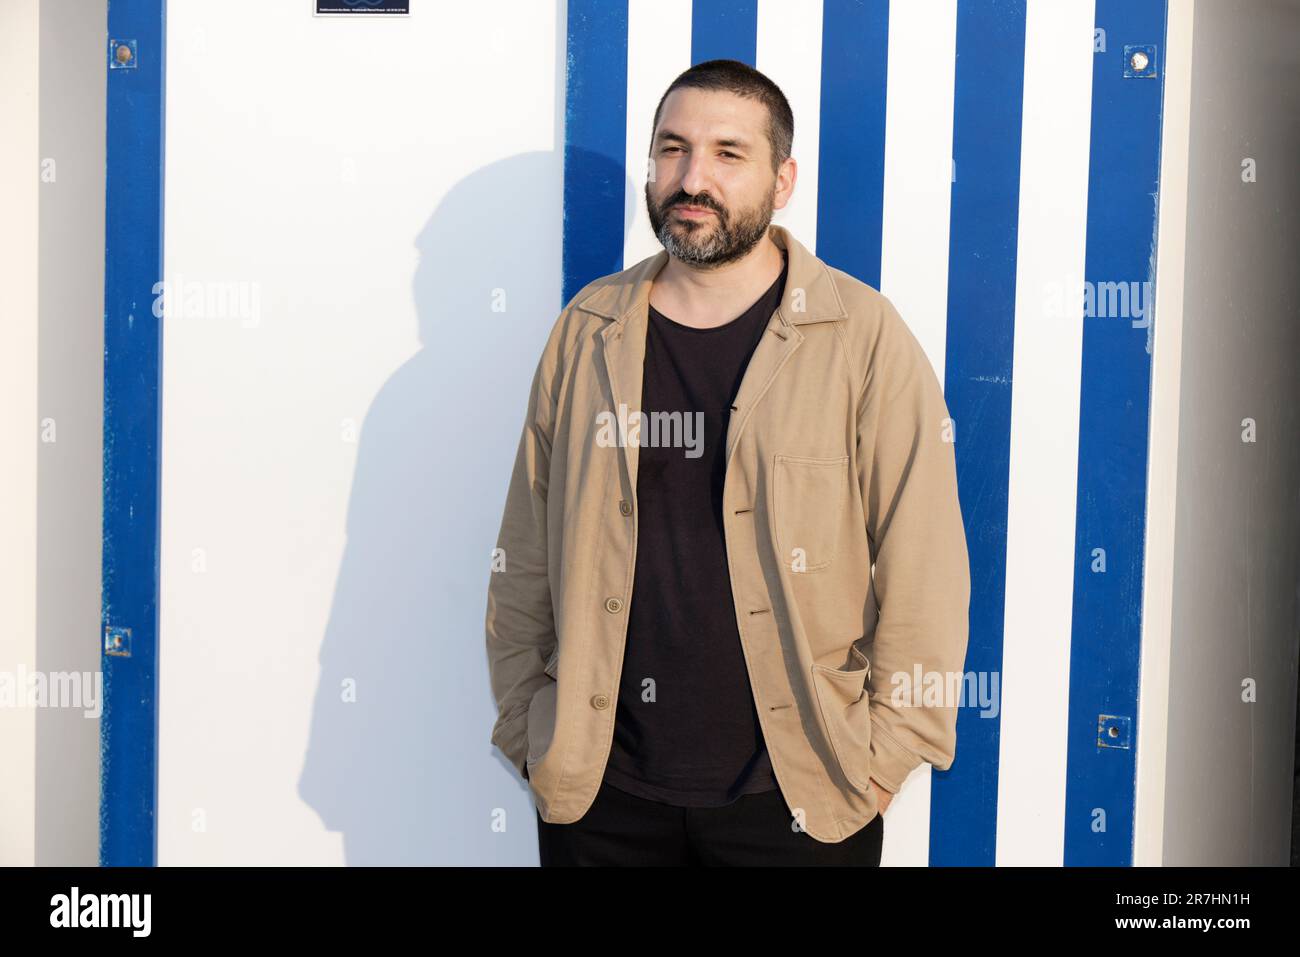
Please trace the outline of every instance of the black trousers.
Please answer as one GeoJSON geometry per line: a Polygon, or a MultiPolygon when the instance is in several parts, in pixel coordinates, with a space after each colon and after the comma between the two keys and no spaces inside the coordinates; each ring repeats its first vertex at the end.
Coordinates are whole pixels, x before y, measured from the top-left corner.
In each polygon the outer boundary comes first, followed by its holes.
{"type": "Polygon", "coordinates": [[[793,819],[779,790],[743,795],[727,806],[707,808],[680,807],[648,800],[603,783],[586,815],[571,824],[547,823],[537,814],[540,866],[880,866],[883,837],[883,815],[878,815],[846,840],[833,844],[821,842],[793,826],[793,819]]]}

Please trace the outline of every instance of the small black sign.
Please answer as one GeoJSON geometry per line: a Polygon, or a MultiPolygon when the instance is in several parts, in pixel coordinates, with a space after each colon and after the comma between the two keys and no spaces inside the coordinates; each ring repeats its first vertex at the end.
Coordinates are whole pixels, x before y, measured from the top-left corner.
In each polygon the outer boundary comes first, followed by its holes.
{"type": "Polygon", "coordinates": [[[409,15],[409,0],[315,0],[315,15],[350,15],[357,14],[386,15],[409,15]]]}

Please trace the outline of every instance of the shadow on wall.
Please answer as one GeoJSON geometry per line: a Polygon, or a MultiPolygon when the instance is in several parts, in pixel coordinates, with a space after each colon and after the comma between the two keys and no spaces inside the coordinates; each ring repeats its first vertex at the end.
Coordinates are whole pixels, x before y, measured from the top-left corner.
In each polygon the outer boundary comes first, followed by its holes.
{"type": "MultiPolygon", "coordinates": [[[[489,688],[485,642],[486,591],[507,487],[536,363],[560,310],[560,195],[553,188],[563,174],[561,153],[531,153],[496,162],[460,182],[445,197],[416,239],[420,260],[412,282],[422,347],[387,380],[362,422],[347,522],[347,541],[320,655],[321,669],[299,794],[330,830],[342,832],[348,865],[524,865],[537,863],[535,809],[526,783],[489,741],[497,710],[489,688]],[[504,833],[492,826],[504,817],[504,833]]],[[[599,169],[598,183],[624,183],[623,197],[631,196],[622,162],[583,157],[581,169],[599,169]]],[[[608,268],[581,281],[622,269],[622,247],[610,250],[608,268]]]]}

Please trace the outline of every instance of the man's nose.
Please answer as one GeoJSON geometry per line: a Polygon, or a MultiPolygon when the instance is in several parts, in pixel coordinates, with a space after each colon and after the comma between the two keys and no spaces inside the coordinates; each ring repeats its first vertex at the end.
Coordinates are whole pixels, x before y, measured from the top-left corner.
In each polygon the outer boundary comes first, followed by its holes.
{"type": "Polygon", "coordinates": [[[697,153],[691,156],[682,178],[682,190],[690,196],[695,196],[707,192],[710,184],[710,174],[707,157],[697,153]]]}

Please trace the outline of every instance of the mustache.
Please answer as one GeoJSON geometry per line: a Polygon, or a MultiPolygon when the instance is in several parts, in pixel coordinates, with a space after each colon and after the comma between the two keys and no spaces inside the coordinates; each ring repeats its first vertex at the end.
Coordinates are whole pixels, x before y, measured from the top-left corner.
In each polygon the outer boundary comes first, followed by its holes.
{"type": "Polygon", "coordinates": [[[680,193],[662,205],[661,211],[665,213],[679,205],[686,205],[693,206],[714,211],[721,216],[723,212],[722,208],[707,197],[693,197],[680,193]]]}

